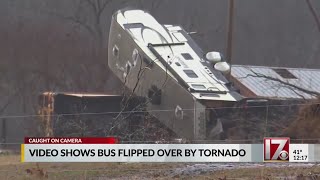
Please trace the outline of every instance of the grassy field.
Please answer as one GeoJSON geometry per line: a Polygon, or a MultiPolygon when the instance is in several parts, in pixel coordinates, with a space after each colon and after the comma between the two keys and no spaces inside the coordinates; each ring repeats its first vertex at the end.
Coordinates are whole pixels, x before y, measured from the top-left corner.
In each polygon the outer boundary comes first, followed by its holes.
{"type": "Polygon", "coordinates": [[[2,155],[0,158],[0,179],[55,179],[59,180],[66,179],[74,179],[78,180],[91,179],[160,179],[191,179],[218,179],[269,179],[267,180],[276,179],[308,179],[313,180],[320,179],[320,166],[317,165],[305,167],[267,167],[245,168],[212,171],[208,172],[203,172],[195,174],[177,173],[171,173],[176,169],[177,169],[192,165],[189,163],[20,163],[20,155],[2,155]]]}
{"type": "Polygon", "coordinates": [[[320,167],[312,167],[304,168],[300,167],[278,168],[265,168],[261,167],[259,168],[251,168],[243,169],[225,170],[217,171],[213,173],[199,175],[194,179],[248,179],[252,180],[257,179],[267,180],[280,179],[284,179],[288,180],[292,179],[296,180],[316,180],[320,179],[320,167]]]}

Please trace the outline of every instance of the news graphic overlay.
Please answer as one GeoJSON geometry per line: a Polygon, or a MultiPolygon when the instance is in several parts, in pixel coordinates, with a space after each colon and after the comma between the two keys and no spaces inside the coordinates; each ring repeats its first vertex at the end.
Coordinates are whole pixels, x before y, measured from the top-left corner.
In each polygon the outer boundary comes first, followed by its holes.
{"type": "MultiPolygon", "coordinates": [[[[26,137],[24,140],[24,144],[21,144],[21,162],[36,162],[38,158],[42,159],[48,157],[46,158],[67,157],[72,157],[89,156],[93,154],[93,149],[87,150],[77,146],[80,144],[86,144],[87,146],[105,144],[114,144],[119,143],[118,139],[114,137],[93,138],[87,137],[89,138],[66,137],[26,137]],[[74,149],[66,147],[67,148],[62,147],[67,146],[75,147],[74,149]],[[61,148],[56,148],[59,147],[61,148]]],[[[53,161],[48,161],[44,160],[44,162],[55,162],[53,161]]]]}
{"type": "Polygon", "coordinates": [[[40,138],[25,138],[25,142],[21,146],[21,162],[267,162],[320,162],[320,144],[290,144],[290,139],[281,137],[270,138],[264,138],[263,144],[121,144],[117,138],[111,137],[92,138],[56,137],[44,137],[40,138]]]}
{"type": "Polygon", "coordinates": [[[264,161],[277,161],[288,162],[289,160],[289,150],[290,138],[276,137],[274,138],[264,138],[264,161]]]}
{"type": "Polygon", "coordinates": [[[21,161],[24,162],[252,162],[252,148],[250,144],[117,144],[118,140],[114,138],[25,138],[25,144],[21,144],[21,161]]]}
{"type": "Polygon", "coordinates": [[[320,153],[320,152],[315,151],[315,147],[320,147],[320,145],[318,144],[290,144],[290,151],[289,158],[289,162],[316,162],[320,160],[320,159],[315,158],[315,155],[319,153],[320,153]]]}

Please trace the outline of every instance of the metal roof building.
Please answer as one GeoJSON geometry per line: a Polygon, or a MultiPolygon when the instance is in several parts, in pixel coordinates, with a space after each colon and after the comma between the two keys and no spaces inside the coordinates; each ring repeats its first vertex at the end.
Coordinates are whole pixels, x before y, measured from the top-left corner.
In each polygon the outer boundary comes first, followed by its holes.
{"type": "Polygon", "coordinates": [[[249,97],[261,97],[265,98],[286,99],[313,99],[315,96],[298,89],[301,88],[319,93],[320,93],[320,69],[289,68],[277,67],[252,66],[242,65],[233,65],[231,72],[231,80],[237,88],[239,88],[242,95],[249,97]],[[289,83],[297,87],[295,87],[288,85],[289,83]]]}

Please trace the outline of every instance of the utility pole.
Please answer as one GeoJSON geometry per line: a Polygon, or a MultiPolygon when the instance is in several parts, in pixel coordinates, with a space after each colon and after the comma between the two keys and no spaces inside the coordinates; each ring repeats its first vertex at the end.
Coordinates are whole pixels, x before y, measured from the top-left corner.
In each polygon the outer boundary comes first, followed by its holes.
{"type": "Polygon", "coordinates": [[[228,30],[227,38],[227,42],[226,55],[227,61],[231,66],[232,58],[232,50],[233,34],[233,27],[234,11],[234,0],[229,0],[228,11],[228,23],[227,32],[228,30]]]}

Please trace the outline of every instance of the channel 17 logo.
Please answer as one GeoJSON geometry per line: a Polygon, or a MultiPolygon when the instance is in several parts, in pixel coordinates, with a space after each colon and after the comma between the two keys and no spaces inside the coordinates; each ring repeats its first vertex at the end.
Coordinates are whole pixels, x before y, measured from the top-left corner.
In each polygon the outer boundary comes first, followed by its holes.
{"type": "Polygon", "coordinates": [[[289,161],[289,150],[290,138],[264,138],[264,161],[289,161]]]}

